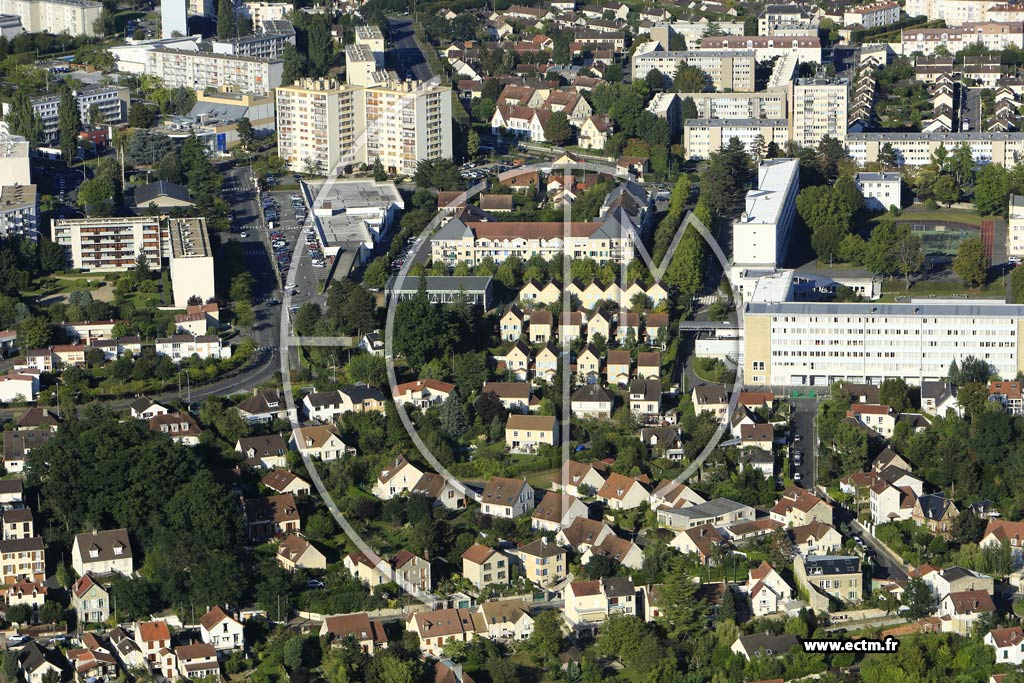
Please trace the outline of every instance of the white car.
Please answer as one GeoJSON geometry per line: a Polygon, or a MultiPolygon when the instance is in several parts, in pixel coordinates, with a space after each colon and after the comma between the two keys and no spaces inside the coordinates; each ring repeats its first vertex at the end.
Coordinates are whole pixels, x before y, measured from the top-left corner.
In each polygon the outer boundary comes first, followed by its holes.
{"type": "Polygon", "coordinates": [[[288,283],[290,284],[286,284],[285,288],[283,288],[287,291],[290,291],[296,289],[297,285],[293,283],[288,283]]]}

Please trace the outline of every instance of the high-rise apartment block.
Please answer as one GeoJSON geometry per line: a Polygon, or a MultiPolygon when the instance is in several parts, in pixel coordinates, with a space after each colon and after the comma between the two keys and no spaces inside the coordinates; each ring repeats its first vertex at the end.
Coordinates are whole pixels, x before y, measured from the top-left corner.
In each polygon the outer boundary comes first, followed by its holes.
{"type": "Polygon", "coordinates": [[[798,79],[792,82],[790,94],[791,118],[791,139],[802,147],[814,148],[827,135],[842,142],[846,140],[848,105],[848,83],[846,79],[838,78],[815,78],[813,79],[798,79]]]}
{"type": "Polygon", "coordinates": [[[331,173],[336,167],[357,163],[373,164],[378,157],[386,170],[397,173],[413,173],[418,160],[450,157],[452,153],[451,93],[450,87],[409,81],[399,82],[382,79],[369,86],[345,84],[332,80],[308,80],[276,89],[276,105],[279,154],[295,172],[314,169],[322,173],[331,173]]]}
{"type": "MultiPolygon", "coordinates": [[[[190,9],[190,0],[161,0],[160,4],[161,22],[161,37],[165,39],[188,35],[187,16],[190,9]]],[[[200,14],[205,16],[205,12],[195,12],[194,10],[200,8],[192,8],[194,14],[200,14]]]]}
{"type": "MultiPolygon", "coordinates": [[[[79,114],[83,122],[90,122],[93,108],[97,109],[100,123],[120,123],[126,121],[130,95],[128,88],[96,85],[98,86],[84,86],[74,90],[73,94],[79,109],[79,114]]],[[[40,118],[43,128],[43,135],[45,140],[55,140],[58,134],[58,114],[60,95],[50,94],[31,98],[33,113],[40,118]]]]}
{"type": "Polygon", "coordinates": [[[55,35],[65,33],[74,36],[96,36],[95,24],[103,9],[102,3],[89,0],[0,0],[0,14],[15,15],[21,18],[21,24],[26,32],[35,33],[43,32],[55,35]]]}

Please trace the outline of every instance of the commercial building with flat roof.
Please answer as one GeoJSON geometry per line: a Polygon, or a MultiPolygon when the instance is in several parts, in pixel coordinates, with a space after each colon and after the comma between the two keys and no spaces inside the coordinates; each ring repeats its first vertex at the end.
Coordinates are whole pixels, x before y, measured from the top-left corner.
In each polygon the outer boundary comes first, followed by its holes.
{"type": "Polygon", "coordinates": [[[314,225],[324,249],[325,256],[333,257],[350,244],[369,253],[390,231],[404,207],[404,201],[394,183],[390,181],[377,182],[370,180],[337,180],[331,179],[316,189],[304,184],[303,188],[307,196],[307,203],[312,206],[314,225]]]}
{"type": "Polygon", "coordinates": [[[213,251],[210,245],[205,218],[169,218],[166,225],[170,243],[169,260],[169,267],[175,307],[184,308],[188,306],[192,297],[197,297],[204,303],[215,296],[214,265],[213,251]]]}
{"type": "Polygon", "coordinates": [[[744,306],[743,375],[750,384],[780,386],[805,385],[823,386],[841,380],[879,384],[886,378],[900,378],[912,384],[946,378],[950,364],[972,356],[987,362],[998,376],[1013,377],[1024,370],[1024,354],[1019,346],[1024,327],[1024,306],[1007,304],[997,300],[937,299],[913,300],[908,303],[818,303],[754,298],[744,306]]]}
{"type": "MultiPolygon", "coordinates": [[[[480,305],[486,310],[490,308],[493,298],[493,278],[489,276],[424,276],[423,279],[427,295],[431,303],[452,303],[464,298],[474,305],[480,305]]],[[[389,297],[395,297],[399,300],[411,298],[417,295],[421,278],[409,276],[405,278],[399,287],[397,277],[393,276],[385,286],[389,297]]]]}

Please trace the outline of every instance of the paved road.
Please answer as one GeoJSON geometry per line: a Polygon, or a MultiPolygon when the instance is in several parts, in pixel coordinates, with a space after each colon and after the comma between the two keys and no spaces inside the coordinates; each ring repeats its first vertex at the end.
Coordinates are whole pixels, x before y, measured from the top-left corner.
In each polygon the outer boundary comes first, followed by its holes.
{"type": "Polygon", "coordinates": [[[815,421],[818,402],[818,398],[790,398],[793,409],[791,422],[794,442],[791,450],[803,452],[800,466],[792,466],[791,477],[795,471],[801,474],[799,485],[812,490],[816,482],[817,464],[817,438],[815,421]],[[794,440],[799,436],[799,441],[794,440]]]}
{"type": "Polygon", "coordinates": [[[401,19],[391,18],[390,23],[390,36],[392,47],[387,54],[390,68],[396,69],[402,78],[410,78],[420,81],[427,81],[433,78],[433,74],[420,47],[416,42],[411,19],[401,19]]]}
{"type": "Polygon", "coordinates": [[[906,581],[908,577],[899,558],[889,553],[887,549],[857,521],[851,511],[833,502],[834,520],[837,526],[849,525],[852,534],[860,537],[875,553],[875,569],[874,576],[881,578],[887,578],[897,581],[906,581]]]}

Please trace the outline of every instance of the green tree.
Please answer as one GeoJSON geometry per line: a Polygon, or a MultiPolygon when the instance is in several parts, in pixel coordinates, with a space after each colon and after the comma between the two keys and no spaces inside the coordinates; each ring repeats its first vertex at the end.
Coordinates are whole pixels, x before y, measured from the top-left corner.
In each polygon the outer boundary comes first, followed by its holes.
{"type": "Polygon", "coordinates": [[[78,135],[82,128],[80,112],[75,96],[70,87],[66,86],[62,88],[58,106],[58,128],[60,149],[65,162],[70,166],[78,148],[78,135]]]}
{"type": "Polygon", "coordinates": [[[43,129],[41,118],[34,113],[28,93],[22,89],[15,89],[10,104],[10,108],[6,117],[11,133],[25,137],[33,148],[37,147],[42,137],[43,129]]]}
{"type": "MultiPolygon", "coordinates": [[[[31,623],[33,615],[33,611],[30,605],[24,604],[17,604],[6,607],[4,615],[7,620],[16,624],[23,625],[31,623]]],[[[7,680],[17,681],[17,671],[14,678],[7,680]]]]}
{"type": "Polygon", "coordinates": [[[953,269],[956,275],[964,282],[965,286],[972,288],[978,287],[985,283],[987,276],[988,261],[984,245],[980,237],[973,237],[964,240],[959,246],[957,254],[953,262],[953,269]]]}
{"type": "Polygon", "coordinates": [[[853,177],[849,175],[842,175],[836,181],[833,187],[841,202],[848,212],[853,215],[864,209],[865,204],[863,195],[857,187],[853,177]]]}
{"type": "Polygon", "coordinates": [[[911,578],[908,583],[903,596],[903,604],[908,608],[905,613],[908,618],[915,619],[930,615],[936,607],[936,600],[928,584],[919,578],[911,578]]]}
{"type": "Polygon", "coordinates": [[[372,167],[375,182],[382,182],[387,180],[388,175],[378,155],[374,158],[373,169],[372,167]]]}
{"type": "Polygon", "coordinates": [[[923,240],[912,232],[911,226],[902,223],[896,230],[895,253],[895,258],[897,269],[903,276],[905,280],[905,289],[909,290],[912,276],[920,271],[924,264],[925,258],[923,240]]]}
{"type": "Polygon", "coordinates": [[[697,93],[704,92],[707,88],[711,78],[702,70],[696,67],[688,65],[685,62],[680,64],[673,78],[672,91],[680,93],[697,93]]]}
{"type": "Polygon", "coordinates": [[[363,283],[366,287],[377,290],[381,289],[386,285],[389,275],[387,259],[384,255],[375,259],[368,264],[363,275],[363,283]]]}
{"type": "Polygon", "coordinates": [[[47,347],[50,343],[52,332],[52,327],[49,321],[45,318],[37,316],[30,316],[17,323],[17,340],[18,348],[24,351],[47,347]]]}
{"type": "Polygon", "coordinates": [[[345,368],[345,372],[350,381],[358,383],[363,383],[378,387],[384,386],[387,382],[387,373],[385,357],[366,353],[361,353],[352,356],[345,368]]]}
{"type": "Polygon", "coordinates": [[[659,91],[663,89],[665,84],[665,77],[663,73],[656,68],[650,70],[645,77],[644,81],[649,89],[652,91],[659,91]]]}
{"type": "Polygon", "coordinates": [[[251,152],[254,146],[256,137],[255,130],[248,117],[242,117],[236,124],[236,131],[241,145],[247,152],[251,152]]]}
{"type": "Polygon", "coordinates": [[[685,639],[698,633],[705,627],[705,617],[707,610],[706,602],[698,596],[699,584],[694,582],[685,565],[685,561],[681,557],[676,559],[667,573],[659,596],[661,612],[659,620],[671,639],[685,639]]]}
{"type": "Polygon", "coordinates": [[[910,389],[906,382],[901,378],[886,378],[881,384],[879,390],[880,400],[882,404],[887,405],[898,413],[909,412],[912,408],[910,397],[910,389]]]}
{"type": "Polygon", "coordinates": [[[978,171],[977,178],[974,188],[974,202],[977,212],[983,215],[992,215],[1005,214],[1008,209],[1008,202],[1010,193],[1009,172],[1000,164],[987,164],[978,171]]]}
{"type": "Polygon", "coordinates": [[[333,54],[332,41],[330,33],[330,22],[326,14],[321,13],[311,16],[309,24],[307,38],[307,52],[312,76],[325,76],[333,61],[333,54]]]}
{"type": "Polygon", "coordinates": [[[960,189],[951,175],[945,174],[940,174],[931,185],[930,191],[936,200],[949,206],[959,200],[960,196],[960,189]]]}
{"type": "Polygon", "coordinates": [[[533,631],[527,641],[526,645],[536,661],[542,663],[548,663],[556,661],[562,647],[563,638],[562,633],[562,616],[560,611],[555,609],[541,611],[535,618],[533,631]]]}
{"type": "Polygon", "coordinates": [[[453,390],[442,404],[440,410],[439,419],[442,431],[450,437],[456,439],[462,436],[468,428],[468,421],[463,404],[458,395],[458,390],[453,390]]]}
{"type": "Polygon", "coordinates": [[[219,0],[217,14],[217,37],[222,40],[233,38],[235,35],[235,15],[233,6],[231,0],[219,0]]]}
{"type": "Polygon", "coordinates": [[[567,115],[563,112],[553,112],[549,116],[543,127],[544,131],[545,140],[553,145],[560,146],[572,137],[572,130],[567,115]]]}

